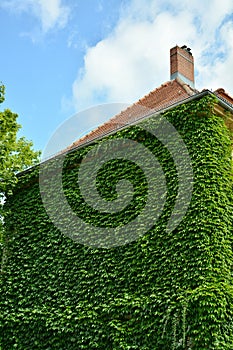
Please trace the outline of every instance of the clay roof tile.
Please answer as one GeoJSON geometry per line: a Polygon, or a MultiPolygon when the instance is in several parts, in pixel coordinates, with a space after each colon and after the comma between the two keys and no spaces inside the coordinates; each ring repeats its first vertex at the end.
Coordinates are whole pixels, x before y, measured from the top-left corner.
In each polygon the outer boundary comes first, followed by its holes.
{"type": "Polygon", "coordinates": [[[76,141],[66,149],[63,151],[65,152],[82,145],[86,143],[105,136],[105,135],[115,131],[121,127],[125,126],[131,123],[136,121],[144,116],[163,109],[168,107],[175,103],[182,101],[190,96],[194,95],[199,92],[186,84],[178,78],[177,78],[163,84],[159,87],[150,92],[142,98],[118,114],[114,116],[106,122],[76,141]]]}

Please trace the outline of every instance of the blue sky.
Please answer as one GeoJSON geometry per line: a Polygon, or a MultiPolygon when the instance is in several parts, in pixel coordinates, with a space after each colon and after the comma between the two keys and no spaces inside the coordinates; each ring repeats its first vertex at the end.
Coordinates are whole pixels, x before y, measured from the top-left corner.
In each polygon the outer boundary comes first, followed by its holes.
{"type": "MultiPolygon", "coordinates": [[[[6,101],[1,108],[9,108],[19,114],[19,121],[23,126],[21,134],[33,141],[36,149],[43,149],[51,136],[58,126],[77,112],[101,103],[132,103],[169,79],[169,49],[177,44],[190,46],[195,59],[196,87],[201,90],[205,88],[214,89],[222,87],[233,96],[233,0],[213,0],[210,7],[209,1],[167,0],[33,0],[0,0],[0,15],[1,31],[0,80],[6,85],[6,101]]],[[[83,132],[103,121],[98,119],[80,120],[80,124],[77,128],[77,139],[83,132]]]]}

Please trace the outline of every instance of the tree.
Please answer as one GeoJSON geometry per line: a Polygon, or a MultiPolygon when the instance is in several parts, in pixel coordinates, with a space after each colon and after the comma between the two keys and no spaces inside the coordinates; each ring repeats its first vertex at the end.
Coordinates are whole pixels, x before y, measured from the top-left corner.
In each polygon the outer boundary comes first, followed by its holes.
{"type": "MultiPolygon", "coordinates": [[[[14,185],[17,181],[17,173],[29,167],[38,163],[39,156],[40,152],[32,150],[33,144],[31,141],[27,141],[24,137],[17,138],[18,131],[21,129],[21,125],[17,123],[18,114],[12,112],[8,109],[6,109],[2,112],[0,112],[0,196],[2,197],[11,192],[14,185]]],[[[0,103],[4,102],[5,96],[5,89],[4,85],[0,85],[0,103]]]]}

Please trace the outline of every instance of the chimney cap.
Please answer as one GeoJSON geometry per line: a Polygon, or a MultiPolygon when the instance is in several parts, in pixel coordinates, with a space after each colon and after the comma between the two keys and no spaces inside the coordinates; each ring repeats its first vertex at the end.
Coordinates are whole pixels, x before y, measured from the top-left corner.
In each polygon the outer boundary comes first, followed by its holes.
{"type": "Polygon", "coordinates": [[[191,48],[190,48],[185,45],[184,45],[180,47],[182,48],[181,49],[185,50],[187,52],[191,55],[192,55],[191,50],[191,48]]]}

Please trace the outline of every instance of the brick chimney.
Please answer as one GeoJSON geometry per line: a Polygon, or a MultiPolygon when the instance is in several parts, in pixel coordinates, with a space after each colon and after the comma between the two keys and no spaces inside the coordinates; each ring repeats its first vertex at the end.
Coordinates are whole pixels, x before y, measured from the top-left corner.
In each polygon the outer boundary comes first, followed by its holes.
{"type": "Polygon", "coordinates": [[[170,79],[172,80],[178,77],[179,78],[184,82],[191,86],[193,89],[194,87],[194,59],[191,52],[191,51],[192,50],[185,45],[181,47],[177,46],[176,46],[170,49],[170,79]]]}

